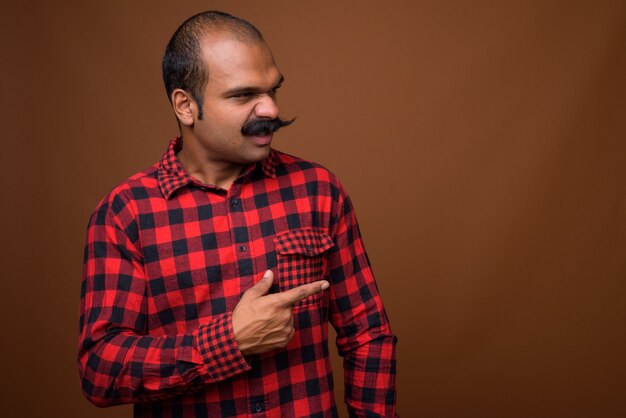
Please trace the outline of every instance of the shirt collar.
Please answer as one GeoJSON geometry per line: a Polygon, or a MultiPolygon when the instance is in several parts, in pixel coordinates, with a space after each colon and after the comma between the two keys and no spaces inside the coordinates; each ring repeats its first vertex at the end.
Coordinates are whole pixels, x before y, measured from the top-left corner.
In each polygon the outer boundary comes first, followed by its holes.
{"type": "MultiPolygon", "coordinates": [[[[176,155],[183,147],[182,138],[177,137],[171,140],[166,151],[159,162],[158,173],[158,183],[161,191],[165,198],[169,199],[176,190],[188,184],[199,184],[199,181],[193,178],[183,167],[176,155]]],[[[276,171],[277,155],[275,150],[271,149],[270,153],[267,158],[255,164],[253,164],[244,171],[240,177],[250,175],[256,168],[260,168],[265,175],[272,178],[276,178],[276,171]]]]}

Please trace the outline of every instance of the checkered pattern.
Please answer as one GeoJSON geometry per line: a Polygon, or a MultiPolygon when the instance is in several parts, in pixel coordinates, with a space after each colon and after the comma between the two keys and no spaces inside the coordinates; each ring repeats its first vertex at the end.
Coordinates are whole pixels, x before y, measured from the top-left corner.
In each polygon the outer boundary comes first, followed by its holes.
{"type": "Polygon", "coordinates": [[[228,191],[200,183],[183,169],[175,156],[183,143],[175,138],[159,163],[127,180],[103,199],[91,217],[88,227],[81,294],[80,334],[78,359],[83,392],[95,404],[101,406],[135,402],[135,417],[337,417],[328,347],[328,322],[337,329],[337,344],[344,361],[346,403],[353,417],[391,417],[395,415],[395,338],[392,333],[376,287],[349,198],[335,177],[322,167],[273,150],[266,160],[250,166],[233,184],[228,191]],[[276,274],[272,292],[282,291],[315,280],[326,279],[332,284],[329,290],[296,303],[293,309],[296,332],[286,348],[263,354],[243,357],[232,334],[231,315],[243,292],[255,284],[269,268],[276,274]]]}

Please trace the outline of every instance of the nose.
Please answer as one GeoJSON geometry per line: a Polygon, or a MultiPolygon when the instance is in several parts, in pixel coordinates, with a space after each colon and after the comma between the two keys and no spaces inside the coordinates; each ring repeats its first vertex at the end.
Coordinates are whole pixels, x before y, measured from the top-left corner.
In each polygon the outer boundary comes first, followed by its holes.
{"type": "Polygon", "coordinates": [[[268,94],[269,95],[263,95],[256,104],[254,108],[254,113],[257,118],[263,118],[272,119],[277,118],[279,113],[277,104],[275,98],[268,94]]]}

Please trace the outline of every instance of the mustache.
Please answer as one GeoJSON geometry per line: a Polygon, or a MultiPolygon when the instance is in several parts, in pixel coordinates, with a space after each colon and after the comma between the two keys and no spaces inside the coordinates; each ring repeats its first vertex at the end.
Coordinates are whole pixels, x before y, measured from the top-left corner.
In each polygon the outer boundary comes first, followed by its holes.
{"type": "Polygon", "coordinates": [[[273,119],[255,119],[247,121],[242,127],[241,132],[244,136],[262,136],[274,133],[283,127],[291,125],[295,120],[295,118],[288,120],[284,120],[278,117],[273,119]]]}

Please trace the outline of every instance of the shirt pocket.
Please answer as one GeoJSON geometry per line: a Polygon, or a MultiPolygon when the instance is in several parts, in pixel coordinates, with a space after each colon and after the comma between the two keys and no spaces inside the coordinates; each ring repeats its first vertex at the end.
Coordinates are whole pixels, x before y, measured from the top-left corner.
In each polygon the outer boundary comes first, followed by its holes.
{"type": "MultiPolygon", "coordinates": [[[[292,229],[276,236],[274,240],[277,256],[277,278],[280,292],[305,284],[324,279],[325,275],[327,258],[325,253],[334,245],[330,236],[321,230],[309,229],[292,229]]],[[[302,307],[319,303],[323,292],[319,292],[295,303],[293,307],[302,307]]]]}

